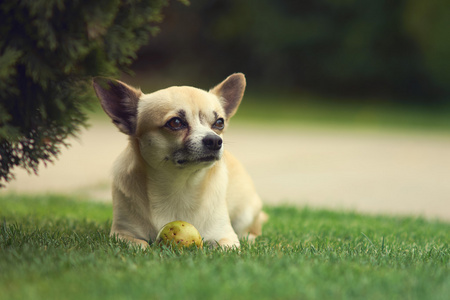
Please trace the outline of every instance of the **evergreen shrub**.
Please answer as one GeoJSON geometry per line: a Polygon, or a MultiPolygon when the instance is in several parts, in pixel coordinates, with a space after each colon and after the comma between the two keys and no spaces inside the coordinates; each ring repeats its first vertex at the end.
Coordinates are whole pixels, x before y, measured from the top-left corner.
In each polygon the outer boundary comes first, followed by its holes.
{"type": "Polygon", "coordinates": [[[31,172],[36,173],[40,162],[46,163],[51,162],[58,154],[67,137],[77,134],[81,127],[86,126],[86,109],[94,96],[90,84],[92,75],[115,76],[135,59],[137,50],[148,42],[149,36],[156,34],[158,28],[156,23],[162,21],[161,9],[168,4],[167,0],[5,0],[0,2],[0,186],[14,177],[11,171],[13,167],[20,166],[31,172]]]}

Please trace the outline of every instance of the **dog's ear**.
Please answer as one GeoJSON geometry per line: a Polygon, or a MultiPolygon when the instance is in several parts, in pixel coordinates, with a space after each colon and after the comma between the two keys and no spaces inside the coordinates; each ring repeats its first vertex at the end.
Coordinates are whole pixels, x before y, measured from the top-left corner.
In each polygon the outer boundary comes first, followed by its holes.
{"type": "Polygon", "coordinates": [[[139,98],[143,95],[141,91],[129,86],[122,82],[116,80],[100,77],[95,77],[93,80],[93,86],[103,108],[106,113],[112,120],[115,125],[124,133],[130,135],[134,135],[136,130],[137,116],[137,109],[139,98]]]}
{"type": "Polygon", "coordinates": [[[244,74],[240,73],[235,73],[226,78],[225,80],[210,90],[210,92],[218,96],[221,102],[226,114],[227,119],[232,117],[236,111],[242,99],[245,90],[246,84],[246,80],[244,74]]]}

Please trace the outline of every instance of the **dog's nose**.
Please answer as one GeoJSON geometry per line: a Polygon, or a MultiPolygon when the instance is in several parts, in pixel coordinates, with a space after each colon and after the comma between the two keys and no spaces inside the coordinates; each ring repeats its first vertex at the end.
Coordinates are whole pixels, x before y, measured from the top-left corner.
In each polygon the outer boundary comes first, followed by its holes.
{"type": "Polygon", "coordinates": [[[222,145],[223,142],[221,137],[213,134],[208,134],[210,135],[205,136],[202,141],[205,147],[210,150],[217,150],[221,149],[222,145]]]}

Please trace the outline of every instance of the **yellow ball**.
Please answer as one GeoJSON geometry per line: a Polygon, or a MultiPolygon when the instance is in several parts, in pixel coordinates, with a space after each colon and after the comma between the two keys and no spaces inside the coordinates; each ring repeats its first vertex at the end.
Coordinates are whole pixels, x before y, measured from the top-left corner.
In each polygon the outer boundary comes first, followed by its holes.
{"type": "Polygon", "coordinates": [[[197,229],[191,224],[187,222],[181,221],[174,221],[169,223],[162,227],[158,234],[156,238],[156,243],[175,246],[179,248],[185,247],[189,247],[194,245],[199,248],[203,248],[203,241],[201,236],[197,229]]]}

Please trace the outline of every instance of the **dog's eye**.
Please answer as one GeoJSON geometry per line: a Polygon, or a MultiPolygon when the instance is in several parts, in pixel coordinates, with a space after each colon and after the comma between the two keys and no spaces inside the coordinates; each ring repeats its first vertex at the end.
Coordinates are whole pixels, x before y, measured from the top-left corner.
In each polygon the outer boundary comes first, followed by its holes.
{"type": "Polygon", "coordinates": [[[186,126],[185,122],[179,118],[177,117],[170,119],[165,125],[171,129],[176,129],[174,130],[185,128],[186,126]]]}
{"type": "Polygon", "coordinates": [[[224,125],[224,120],[223,118],[219,118],[213,125],[213,127],[220,130],[224,129],[225,123],[224,125]]]}

